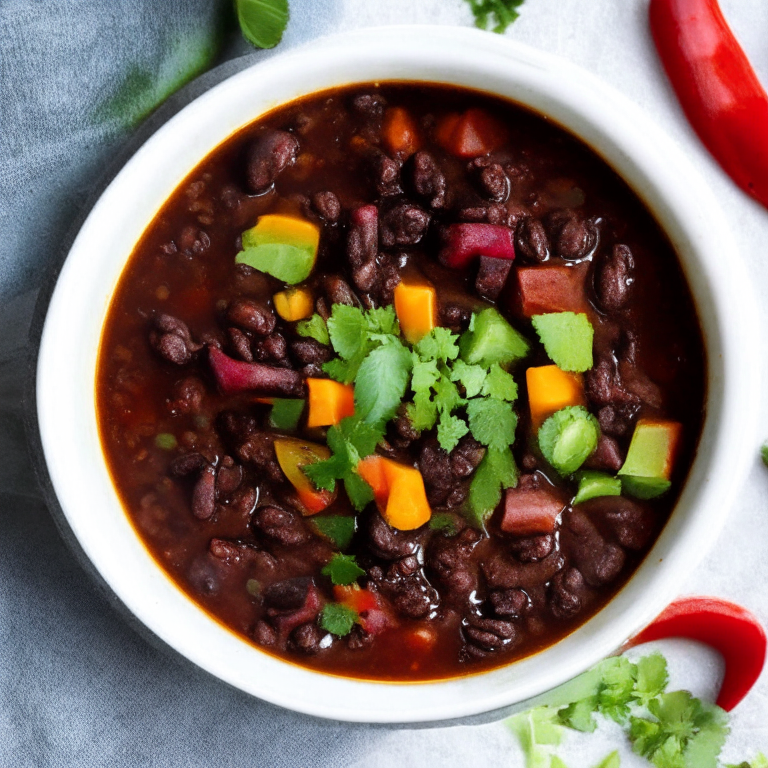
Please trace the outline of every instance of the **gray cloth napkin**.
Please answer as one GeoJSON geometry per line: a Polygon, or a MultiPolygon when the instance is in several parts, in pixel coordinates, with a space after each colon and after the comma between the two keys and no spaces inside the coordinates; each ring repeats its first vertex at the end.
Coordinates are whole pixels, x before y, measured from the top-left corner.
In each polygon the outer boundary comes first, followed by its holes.
{"type": "MultiPolygon", "coordinates": [[[[24,429],[25,414],[33,414],[32,345],[50,287],[78,225],[110,177],[151,132],[198,93],[268,53],[252,53],[235,28],[229,0],[0,0],[0,767],[55,766],[382,766],[414,764],[421,766],[524,765],[522,754],[502,724],[426,729],[393,729],[330,723],[280,710],[223,685],[136,633],[81,566],[60,536],[35,478],[24,429]],[[152,110],[186,82],[217,65],[171,97],[156,112],[152,110]]],[[[738,246],[746,253],[758,284],[768,285],[768,261],[757,250],[768,240],[768,219],[732,187],[696,142],[672,99],[654,58],[645,26],[646,0],[594,0],[588,4],[547,0],[528,0],[510,36],[571,58],[619,86],[656,115],[697,160],[738,228],[738,246]]],[[[717,548],[681,590],[712,593],[743,601],[768,619],[767,566],[754,541],[768,540],[764,498],[768,483],[757,467],[717,548]]],[[[291,0],[292,19],[280,50],[328,32],[375,24],[412,23],[470,24],[471,18],[465,0],[291,0]]],[[[764,679],[736,714],[726,757],[736,761],[768,747],[768,687],[764,679]]],[[[672,665],[674,685],[711,698],[717,685],[719,664],[711,654],[680,643],[663,647],[672,665]]],[[[568,766],[591,766],[619,745],[624,766],[643,766],[646,761],[631,755],[619,730],[604,724],[597,735],[569,739],[568,766]]],[[[755,51],[768,17],[763,0],[723,3],[755,51]]],[[[768,82],[768,59],[755,58],[768,82]]]]}

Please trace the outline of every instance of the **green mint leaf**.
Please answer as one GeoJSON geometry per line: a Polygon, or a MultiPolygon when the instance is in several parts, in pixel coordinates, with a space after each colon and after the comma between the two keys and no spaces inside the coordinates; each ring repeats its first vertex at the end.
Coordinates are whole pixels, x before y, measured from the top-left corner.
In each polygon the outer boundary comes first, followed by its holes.
{"type": "Polygon", "coordinates": [[[586,314],[576,314],[572,312],[561,312],[532,316],[532,323],[548,355],[559,368],[564,371],[583,372],[592,368],[593,362],[592,352],[594,329],[586,314]]]}
{"type": "Polygon", "coordinates": [[[451,381],[458,382],[464,387],[466,398],[471,398],[480,394],[483,389],[488,375],[485,369],[479,365],[470,365],[462,360],[456,360],[453,365],[450,376],[451,381]]]}
{"type": "Polygon", "coordinates": [[[338,603],[327,603],[323,608],[320,618],[320,626],[327,631],[339,637],[346,636],[351,630],[354,624],[358,619],[358,614],[352,609],[345,605],[338,603]]]}
{"type": "Polygon", "coordinates": [[[517,384],[511,374],[502,369],[498,364],[493,364],[490,368],[482,388],[482,395],[496,398],[502,400],[512,402],[516,400],[518,395],[518,389],[517,384]]]}
{"type": "Polygon", "coordinates": [[[272,48],[278,44],[282,38],[289,18],[288,0],[236,0],[235,4],[238,20],[243,36],[253,45],[260,48],[272,48]]]}
{"type": "Polygon", "coordinates": [[[502,451],[514,443],[517,417],[511,405],[495,398],[474,398],[467,403],[467,412],[470,428],[475,439],[481,443],[499,451],[502,451]]]}
{"type": "Polygon", "coordinates": [[[501,500],[502,489],[513,487],[517,486],[518,472],[511,450],[507,447],[501,450],[490,447],[474,474],[470,487],[469,496],[469,510],[466,516],[475,527],[483,528],[501,500]]]}
{"type": "Polygon", "coordinates": [[[437,436],[438,442],[443,449],[448,452],[452,451],[458,444],[460,440],[469,430],[466,422],[443,411],[440,417],[437,430],[437,436]]]}
{"type": "Polygon", "coordinates": [[[525,0],[466,0],[469,4],[475,19],[475,26],[484,30],[490,30],[499,34],[503,33],[519,16],[518,10],[525,0]]]}
{"type": "Polygon", "coordinates": [[[348,585],[354,583],[361,576],[365,574],[364,570],[358,566],[354,555],[334,554],[332,558],[323,568],[321,572],[324,575],[329,577],[334,585],[348,585]]]}
{"type": "Polygon", "coordinates": [[[330,345],[330,339],[328,329],[325,321],[319,314],[315,313],[310,318],[303,320],[297,322],[295,328],[297,334],[303,337],[308,337],[313,339],[324,345],[330,345]]]}
{"type": "Polygon", "coordinates": [[[364,510],[366,506],[374,500],[374,494],[372,489],[365,480],[355,472],[349,472],[344,479],[344,484],[345,490],[349,499],[356,511],[360,512],[364,510]]]}
{"type": "Polygon", "coordinates": [[[356,523],[355,517],[347,515],[328,515],[324,516],[313,516],[310,520],[311,524],[317,532],[328,539],[340,550],[346,550],[349,546],[351,542],[355,531],[356,523]]]}
{"type": "Polygon", "coordinates": [[[458,343],[458,335],[453,333],[449,329],[438,326],[432,330],[416,344],[415,349],[421,358],[426,361],[433,360],[445,363],[449,360],[453,360],[457,358],[459,353],[458,343]]]}
{"type": "Polygon", "coordinates": [[[383,427],[395,414],[407,389],[412,363],[412,359],[408,350],[397,340],[393,338],[391,342],[375,349],[367,356],[361,365],[355,378],[355,412],[367,423],[383,427]]]}

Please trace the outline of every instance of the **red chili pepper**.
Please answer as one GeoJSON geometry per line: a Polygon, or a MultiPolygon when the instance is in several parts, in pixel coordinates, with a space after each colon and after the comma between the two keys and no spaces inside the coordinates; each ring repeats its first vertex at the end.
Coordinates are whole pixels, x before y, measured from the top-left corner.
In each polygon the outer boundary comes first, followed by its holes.
{"type": "Polygon", "coordinates": [[[631,647],[655,640],[678,637],[703,642],[716,650],[723,656],[725,663],[725,674],[716,703],[726,711],[732,710],[747,694],[758,678],[764,666],[766,655],[766,636],[762,626],[753,614],[740,606],[720,599],[704,597],[688,597],[674,602],[651,624],[627,642],[626,647],[631,647]]]}
{"type": "Polygon", "coordinates": [[[744,52],[727,24],[716,0],[650,0],[650,25],[656,46],[670,80],[690,123],[708,149],[738,186],[768,208],[768,96],[756,76],[744,52]]]}

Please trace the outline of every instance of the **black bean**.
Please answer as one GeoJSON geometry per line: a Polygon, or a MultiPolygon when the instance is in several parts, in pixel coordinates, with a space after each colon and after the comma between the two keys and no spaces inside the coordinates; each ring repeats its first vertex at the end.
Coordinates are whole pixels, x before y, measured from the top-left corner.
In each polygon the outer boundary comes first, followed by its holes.
{"type": "Polygon", "coordinates": [[[170,467],[170,473],[178,477],[181,477],[198,472],[210,462],[201,454],[196,452],[179,456],[172,461],[170,467]]]}
{"type": "Polygon", "coordinates": [[[379,118],[383,116],[387,103],[386,99],[382,95],[375,93],[370,94],[362,94],[355,97],[352,101],[352,109],[359,114],[368,117],[374,117],[379,118]]]}
{"type": "Polygon", "coordinates": [[[489,593],[488,600],[495,614],[502,618],[511,618],[520,616],[529,605],[529,598],[523,590],[517,589],[508,589],[504,590],[494,590],[489,593]]]}
{"type": "Polygon", "coordinates": [[[227,312],[227,318],[230,323],[250,331],[260,336],[268,336],[273,332],[276,324],[276,318],[274,312],[263,303],[250,299],[236,299],[230,305],[227,312]]]}
{"type": "Polygon", "coordinates": [[[255,530],[270,539],[285,546],[296,546],[304,543],[309,540],[310,536],[300,516],[294,511],[270,505],[257,508],[254,513],[252,522],[255,530]]]}
{"type": "Polygon", "coordinates": [[[276,645],[278,641],[278,637],[277,632],[273,626],[261,619],[254,628],[253,633],[253,637],[256,643],[265,647],[272,647],[276,645]]]}
{"type": "Polygon", "coordinates": [[[326,191],[317,193],[312,196],[312,206],[316,212],[328,222],[334,223],[338,220],[341,213],[341,204],[337,196],[332,191],[326,191]]]}
{"type": "Polygon", "coordinates": [[[341,304],[354,306],[358,303],[354,294],[348,283],[342,278],[336,275],[329,275],[324,278],[323,284],[327,297],[331,304],[341,304]]]}
{"type": "Polygon", "coordinates": [[[445,207],[447,187],[446,179],[432,155],[425,151],[419,151],[413,156],[412,165],[412,181],[415,192],[420,196],[426,199],[431,209],[440,209],[445,207]]]}
{"type": "Polygon", "coordinates": [[[216,489],[215,485],[216,475],[216,471],[213,466],[209,465],[204,467],[194,487],[192,497],[191,507],[193,515],[201,520],[206,520],[214,515],[216,503],[216,489]]]}
{"type": "Polygon", "coordinates": [[[371,173],[377,191],[381,196],[385,197],[397,195],[402,192],[400,185],[400,163],[380,151],[376,151],[372,156],[371,167],[371,173]]]}
{"type": "Polygon", "coordinates": [[[366,531],[370,550],[375,556],[385,560],[393,560],[407,556],[415,552],[419,545],[421,535],[415,532],[401,531],[390,526],[383,518],[378,511],[373,510],[370,514],[366,531]]]}
{"type": "Polygon", "coordinates": [[[479,269],[475,283],[475,289],[480,296],[489,300],[494,301],[500,296],[512,267],[512,261],[508,259],[494,258],[486,256],[481,256],[479,260],[479,269]]]}
{"type": "Polygon", "coordinates": [[[510,543],[510,549],[515,555],[520,562],[525,563],[537,562],[549,556],[553,551],[555,544],[554,536],[550,534],[545,535],[520,538],[516,539],[510,543]]]}
{"type": "Polygon", "coordinates": [[[633,281],[634,260],[630,249],[625,245],[617,244],[613,248],[610,256],[602,263],[596,278],[595,288],[598,301],[602,309],[608,312],[614,312],[623,309],[628,302],[633,281]]]}
{"type": "Polygon", "coordinates": [[[442,448],[433,437],[423,442],[419,458],[419,468],[424,481],[430,506],[439,506],[443,504],[450,494],[455,483],[455,479],[452,471],[450,455],[442,448]]]}
{"type": "Polygon", "coordinates": [[[272,333],[265,339],[257,343],[254,348],[255,358],[262,361],[268,361],[281,362],[285,361],[288,353],[288,345],[284,336],[279,333],[272,333]]]}
{"type": "Polygon", "coordinates": [[[205,386],[199,378],[191,376],[176,382],[173,389],[173,397],[168,401],[169,408],[172,414],[196,414],[201,411],[205,394],[205,386]]]}
{"type": "Polygon", "coordinates": [[[418,206],[406,202],[397,205],[387,211],[380,219],[380,236],[381,242],[385,247],[413,245],[421,241],[427,230],[430,221],[431,215],[418,206]]]}
{"type": "Polygon", "coordinates": [[[200,350],[203,346],[193,342],[189,329],[185,323],[177,318],[167,314],[159,313],[152,318],[153,327],[150,333],[150,345],[168,361],[178,365],[182,365],[190,362],[194,353],[200,350]]]}
{"type": "Polygon", "coordinates": [[[237,490],[241,483],[243,478],[243,471],[241,466],[235,463],[231,456],[224,456],[220,463],[216,477],[216,489],[220,497],[227,498],[237,490]]]}
{"type": "Polygon", "coordinates": [[[307,655],[313,655],[322,649],[320,644],[325,634],[314,622],[309,622],[298,627],[291,632],[289,639],[289,644],[290,648],[300,653],[307,655]]]}
{"type": "Polygon", "coordinates": [[[475,616],[469,616],[464,627],[464,634],[470,644],[477,646],[481,649],[490,652],[498,650],[503,647],[512,647],[519,639],[518,631],[512,622],[499,619],[492,619],[475,616]]]}
{"type": "Polygon", "coordinates": [[[319,365],[330,360],[332,356],[330,348],[311,338],[300,338],[291,340],[290,345],[291,353],[294,359],[301,365],[306,365],[310,364],[319,365]]]}
{"type": "Polygon", "coordinates": [[[241,359],[247,362],[253,362],[254,357],[250,345],[250,340],[242,331],[237,328],[231,327],[227,329],[227,334],[229,338],[230,344],[236,356],[241,359]]]}
{"type": "Polygon", "coordinates": [[[368,647],[373,643],[374,639],[373,635],[370,634],[358,624],[355,624],[352,629],[347,639],[347,645],[350,650],[361,650],[368,647]]]}
{"type": "Polygon", "coordinates": [[[565,259],[576,260],[586,257],[595,247],[597,243],[597,229],[592,223],[588,222],[571,210],[564,210],[557,212],[549,217],[549,224],[552,235],[552,243],[555,254],[565,259]]]}
{"type": "Polygon", "coordinates": [[[584,603],[584,595],[586,591],[586,586],[581,572],[575,568],[570,568],[554,576],[550,586],[549,597],[550,609],[556,618],[566,619],[571,618],[582,610],[584,603]]]}
{"type": "Polygon", "coordinates": [[[515,233],[515,245],[516,253],[528,260],[534,262],[545,262],[549,257],[549,240],[543,222],[528,216],[519,219],[515,233]]]}
{"type": "Polygon", "coordinates": [[[299,151],[299,143],[295,136],[285,131],[273,130],[267,130],[258,137],[251,145],[247,153],[246,164],[246,175],[249,188],[251,192],[258,194],[265,192],[275,181],[279,174],[286,168],[294,163],[299,151]]]}
{"type": "Polygon", "coordinates": [[[561,534],[563,545],[588,584],[597,587],[607,584],[615,580],[623,569],[626,559],[624,551],[621,547],[606,541],[586,514],[577,507],[564,513],[561,534]]]}

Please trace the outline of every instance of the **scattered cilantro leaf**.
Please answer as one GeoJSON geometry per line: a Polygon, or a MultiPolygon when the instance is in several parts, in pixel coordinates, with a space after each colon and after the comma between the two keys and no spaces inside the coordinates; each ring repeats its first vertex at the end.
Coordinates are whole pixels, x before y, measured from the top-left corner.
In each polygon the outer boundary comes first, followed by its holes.
{"type": "Polygon", "coordinates": [[[416,344],[415,348],[420,357],[426,361],[433,360],[445,363],[450,360],[454,360],[459,356],[458,339],[458,335],[453,333],[449,329],[439,326],[434,328],[416,344]]]}
{"type": "Polygon", "coordinates": [[[619,724],[626,722],[634,692],[637,667],[625,657],[621,656],[607,659],[602,666],[602,683],[597,700],[599,711],[619,724]]]}
{"type": "Polygon", "coordinates": [[[445,512],[438,512],[432,514],[428,524],[431,530],[439,531],[450,537],[455,536],[458,532],[458,527],[455,515],[445,512]]]}
{"type": "Polygon", "coordinates": [[[458,382],[464,387],[466,397],[471,398],[480,394],[483,389],[488,374],[482,366],[478,365],[470,365],[460,359],[455,361],[450,374],[451,381],[458,382]]]}
{"type": "Polygon", "coordinates": [[[310,520],[312,525],[319,533],[327,538],[340,550],[346,550],[349,546],[351,542],[355,531],[356,523],[355,517],[347,515],[327,515],[323,516],[313,516],[310,520]]]}
{"type": "Polygon", "coordinates": [[[617,751],[613,751],[597,764],[594,768],[620,768],[621,764],[619,752],[617,751]]]}
{"type": "Polygon", "coordinates": [[[443,375],[436,383],[434,387],[435,393],[434,401],[437,408],[444,414],[448,414],[454,409],[464,404],[465,400],[461,396],[455,383],[450,380],[451,379],[443,375]]]}
{"type": "Polygon", "coordinates": [[[580,700],[572,703],[558,712],[559,722],[572,729],[582,732],[593,732],[598,727],[594,715],[597,709],[597,696],[580,700]]]}
{"type": "Polygon", "coordinates": [[[321,572],[324,575],[329,577],[334,585],[348,585],[354,583],[361,576],[365,574],[364,570],[358,566],[354,555],[337,554],[337,552],[323,568],[321,572]]]}
{"type": "Polygon", "coordinates": [[[518,389],[517,384],[512,376],[497,364],[493,364],[490,368],[482,388],[482,395],[512,402],[516,400],[518,395],[518,389]]]}
{"type": "Polygon", "coordinates": [[[586,314],[576,314],[572,312],[560,312],[532,316],[532,323],[549,357],[562,371],[583,372],[593,367],[593,357],[592,353],[594,329],[586,314]]]}
{"type": "Polygon", "coordinates": [[[746,761],[736,764],[726,764],[724,768],[768,768],[768,758],[761,752],[756,755],[752,761],[746,761]]]}
{"type": "Polygon", "coordinates": [[[336,484],[336,480],[343,478],[348,470],[348,462],[344,455],[335,455],[327,459],[302,466],[302,470],[318,489],[333,491],[336,484]]]}
{"type": "Polygon", "coordinates": [[[390,342],[371,351],[362,363],[355,378],[355,412],[367,423],[383,427],[395,414],[405,394],[408,384],[412,363],[411,355],[399,340],[394,339],[390,342]]]}
{"type": "Polygon", "coordinates": [[[349,360],[367,349],[368,324],[365,319],[363,311],[359,308],[342,304],[333,304],[332,313],[327,322],[327,327],[332,345],[337,354],[343,358],[349,360]]]}
{"type": "Polygon", "coordinates": [[[768,440],[762,444],[760,451],[763,463],[768,467],[768,440]]]}
{"type": "Polygon", "coordinates": [[[467,411],[470,428],[475,439],[491,448],[502,451],[514,442],[517,423],[517,417],[511,405],[495,398],[474,398],[467,403],[467,411]]]}
{"type": "Polygon", "coordinates": [[[634,699],[642,705],[647,705],[650,700],[658,696],[665,690],[669,680],[666,660],[660,653],[656,652],[639,659],[636,665],[637,669],[636,683],[634,690],[634,699]]]}
{"type": "Polygon", "coordinates": [[[322,369],[330,378],[341,383],[348,384],[353,382],[362,361],[362,357],[349,360],[344,360],[340,358],[335,358],[323,364],[322,369]]]}
{"type": "Polygon", "coordinates": [[[406,408],[407,415],[410,420],[413,427],[417,431],[421,431],[430,429],[435,425],[437,418],[437,407],[428,392],[420,392],[415,395],[413,402],[408,404],[406,408]]]}
{"type": "Polygon", "coordinates": [[[320,626],[327,631],[339,637],[346,636],[351,630],[354,624],[359,618],[357,613],[352,609],[345,605],[338,603],[327,603],[322,610],[320,618],[320,626]]]}
{"type": "Polygon", "coordinates": [[[368,504],[374,500],[374,494],[372,489],[365,480],[355,472],[346,475],[344,479],[345,490],[349,499],[353,506],[358,512],[363,510],[368,504]]]}
{"type": "Polygon", "coordinates": [[[557,747],[562,742],[563,729],[557,721],[557,714],[555,709],[546,706],[535,708],[509,718],[506,722],[507,726],[517,738],[525,756],[527,768],[542,768],[552,764],[550,758],[551,752],[550,747],[557,747]]]}
{"type": "Polygon", "coordinates": [[[488,519],[498,505],[501,499],[502,489],[516,487],[518,479],[518,471],[511,450],[507,447],[501,450],[490,447],[474,474],[470,487],[469,496],[469,510],[467,514],[470,521],[475,527],[484,528],[488,519]]]}
{"type": "Polygon", "coordinates": [[[313,339],[324,345],[330,345],[330,339],[328,329],[325,321],[319,314],[315,313],[310,318],[303,320],[297,322],[295,328],[297,334],[303,337],[308,337],[313,339]]]}
{"type": "Polygon", "coordinates": [[[437,430],[437,438],[440,445],[445,451],[450,452],[456,447],[463,436],[469,432],[469,428],[465,421],[455,416],[442,412],[437,430]]]}
{"type": "Polygon", "coordinates": [[[297,427],[305,407],[305,400],[300,399],[280,398],[275,398],[270,412],[269,421],[271,427],[279,430],[290,431],[294,431],[297,427]]]}
{"type": "Polygon", "coordinates": [[[475,26],[484,30],[490,30],[499,34],[503,33],[519,16],[518,8],[523,4],[524,0],[466,0],[469,4],[475,19],[475,26]]]}
{"type": "Polygon", "coordinates": [[[236,0],[235,4],[238,21],[243,35],[250,43],[259,48],[272,48],[280,42],[288,22],[289,16],[288,0],[236,0]]]}
{"type": "Polygon", "coordinates": [[[423,361],[417,354],[412,353],[412,376],[411,387],[416,394],[428,392],[436,383],[440,379],[441,375],[435,360],[423,361]]]}

